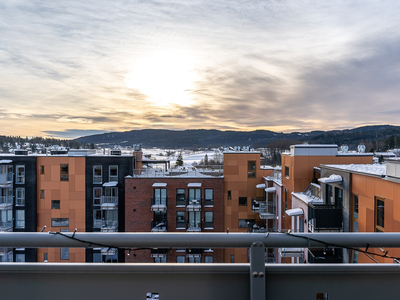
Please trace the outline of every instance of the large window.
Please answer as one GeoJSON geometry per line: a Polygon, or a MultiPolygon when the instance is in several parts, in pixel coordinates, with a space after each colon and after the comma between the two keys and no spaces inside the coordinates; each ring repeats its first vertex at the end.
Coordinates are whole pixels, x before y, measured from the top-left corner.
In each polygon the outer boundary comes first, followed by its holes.
{"type": "Polygon", "coordinates": [[[186,193],[185,189],[179,188],[177,189],[176,190],[176,206],[184,206],[185,204],[185,193],[186,193]]]}
{"type": "Polygon", "coordinates": [[[16,216],[15,227],[18,228],[25,228],[25,210],[16,210],[16,216]]]}
{"type": "Polygon", "coordinates": [[[185,212],[178,211],[177,213],[176,211],[176,228],[179,229],[185,229],[186,227],[185,221],[186,223],[185,216],[185,212]]]}
{"type": "Polygon", "coordinates": [[[2,182],[13,182],[13,166],[9,165],[1,165],[0,170],[0,178],[2,182]]]}
{"type": "Polygon", "coordinates": [[[176,258],[176,262],[179,263],[185,263],[186,257],[184,256],[177,256],[176,258]]]}
{"type": "Polygon", "coordinates": [[[24,206],[25,204],[25,188],[16,188],[16,205],[19,206],[24,206]]]}
{"type": "Polygon", "coordinates": [[[69,225],[69,218],[53,218],[51,219],[52,221],[52,226],[55,227],[68,227],[69,225]]]}
{"type": "Polygon", "coordinates": [[[21,184],[25,183],[25,166],[18,165],[20,166],[16,166],[16,183],[21,184]]]}
{"type": "Polygon", "coordinates": [[[203,262],[208,263],[213,263],[214,261],[213,256],[205,256],[204,259],[205,257],[205,261],[203,262]]]}
{"type": "Polygon", "coordinates": [[[199,188],[189,188],[189,204],[191,204],[194,202],[192,201],[197,201],[197,204],[201,204],[201,189],[199,188]]]}
{"type": "Polygon", "coordinates": [[[204,218],[205,222],[204,227],[206,229],[213,229],[214,225],[213,220],[214,222],[214,213],[212,212],[204,212],[204,218]]]}
{"type": "Polygon", "coordinates": [[[239,197],[239,206],[247,206],[247,197],[239,197]]]}
{"type": "Polygon", "coordinates": [[[105,229],[114,230],[118,228],[118,210],[97,210],[97,209],[93,211],[93,227],[96,228],[101,228],[105,229]]]}
{"type": "Polygon", "coordinates": [[[189,217],[188,224],[189,222],[188,226],[192,228],[200,228],[201,226],[201,212],[199,211],[189,211],[188,216],[189,217]]]}
{"type": "Polygon", "coordinates": [[[375,200],[375,218],[376,220],[375,225],[376,223],[375,231],[378,232],[384,232],[384,199],[382,198],[376,197],[375,200]]]}
{"type": "Polygon", "coordinates": [[[109,166],[109,179],[110,183],[112,181],[118,182],[118,166],[116,165],[112,165],[114,166],[109,166]]]}
{"type": "Polygon", "coordinates": [[[167,195],[167,189],[163,188],[155,188],[154,191],[154,204],[157,205],[166,205],[167,195]]]}
{"type": "Polygon", "coordinates": [[[69,179],[69,165],[67,164],[61,164],[60,167],[60,180],[63,181],[68,181],[69,179]]]}
{"type": "Polygon", "coordinates": [[[99,205],[101,204],[102,188],[100,187],[96,187],[94,188],[93,189],[93,205],[99,205]]]}
{"type": "Polygon", "coordinates": [[[102,182],[102,167],[101,165],[97,165],[93,167],[93,183],[97,184],[101,184],[102,182]]]}
{"type": "Polygon", "coordinates": [[[248,178],[255,178],[256,176],[256,162],[254,161],[248,161],[248,178]]]}
{"type": "Polygon", "coordinates": [[[214,198],[213,189],[204,189],[204,198],[205,202],[204,205],[211,206],[212,206],[214,202],[213,203],[214,198]]]}

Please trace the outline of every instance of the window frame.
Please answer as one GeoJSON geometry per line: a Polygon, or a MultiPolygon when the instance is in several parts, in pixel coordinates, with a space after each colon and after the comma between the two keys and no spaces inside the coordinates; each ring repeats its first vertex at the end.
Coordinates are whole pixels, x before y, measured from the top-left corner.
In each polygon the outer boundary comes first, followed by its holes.
{"type": "Polygon", "coordinates": [[[184,211],[176,211],[176,229],[186,229],[186,212],[184,211]],[[183,216],[183,221],[178,222],[178,214],[181,214],[179,215],[183,216]],[[181,226],[178,226],[178,224],[181,224],[181,226]]]}
{"type": "Polygon", "coordinates": [[[384,222],[385,208],[385,198],[375,196],[375,232],[385,232],[384,222]],[[381,226],[381,224],[378,224],[380,218],[378,214],[380,210],[382,212],[382,216],[381,216],[383,224],[382,225],[384,226],[381,226]],[[378,202],[382,202],[383,204],[383,213],[381,209],[380,208],[378,212],[378,202]]]}
{"type": "Polygon", "coordinates": [[[204,205],[207,206],[213,206],[214,204],[214,189],[212,188],[205,188],[204,191],[204,205]],[[211,198],[207,198],[207,191],[211,191],[211,198]]]}
{"type": "Polygon", "coordinates": [[[19,184],[25,184],[25,165],[17,165],[16,168],[16,182],[14,183],[19,184]],[[22,174],[19,174],[20,170],[18,169],[22,168],[23,171],[22,174]]]}
{"type": "Polygon", "coordinates": [[[248,178],[256,178],[256,161],[248,161],[248,178]]]}
{"type": "Polygon", "coordinates": [[[21,229],[25,228],[25,210],[16,210],[15,213],[15,228],[21,229]]]}
{"type": "Polygon", "coordinates": [[[60,209],[60,200],[51,200],[51,209],[60,209]],[[58,206],[57,208],[57,204],[58,202],[58,206]]]}
{"type": "Polygon", "coordinates": [[[286,165],[285,166],[285,177],[286,179],[290,179],[290,167],[286,165]]]}
{"type": "Polygon", "coordinates": [[[214,212],[212,211],[205,211],[204,214],[204,229],[214,229],[214,212]],[[207,222],[207,221],[210,217],[211,218],[211,222],[207,222]]]}
{"type": "Polygon", "coordinates": [[[184,188],[177,188],[176,191],[176,206],[179,207],[184,207],[186,202],[185,200],[186,198],[186,189],[184,188]],[[180,193],[177,192],[180,191],[180,193]],[[177,196],[180,195],[180,197],[177,196]],[[183,190],[183,194],[182,192],[183,190]]]}
{"type": "Polygon", "coordinates": [[[69,181],[69,164],[60,164],[60,181],[69,181]]]}
{"type": "Polygon", "coordinates": [[[102,187],[93,187],[93,204],[94,206],[98,206],[101,205],[102,189],[102,187]],[[100,196],[98,197],[96,197],[96,191],[100,191],[100,196]],[[98,199],[98,203],[96,203],[96,199],[98,199]]]}
{"type": "Polygon", "coordinates": [[[93,168],[93,184],[100,184],[104,183],[102,181],[103,170],[102,165],[94,165],[93,168]],[[98,167],[100,171],[100,175],[96,174],[96,170],[98,167]]]}
{"type": "Polygon", "coordinates": [[[110,165],[109,168],[109,181],[112,182],[118,182],[118,165],[110,165]],[[112,168],[116,168],[116,175],[112,175],[111,176],[112,168]]]}
{"type": "Polygon", "coordinates": [[[69,227],[69,218],[51,218],[51,223],[52,225],[50,226],[55,227],[69,227]],[[53,225],[58,223],[55,222],[58,222],[62,224],[64,225],[53,225]],[[61,223],[62,221],[62,220],[66,223],[61,223]]]}
{"type": "Polygon", "coordinates": [[[238,197],[238,206],[248,206],[248,197],[238,197]],[[245,203],[244,201],[245,198],[245,203]]]}
{"type": "Polygon", "coordinates": [[[23,187],[17,187],[16,190],[16,204],[14,205],[19,206],[25,206],[25,188],[23,187]],[[19,195],[19,192],[21,192],[22,190],[23,196],[24,197],[20,197],[19,195]]]}

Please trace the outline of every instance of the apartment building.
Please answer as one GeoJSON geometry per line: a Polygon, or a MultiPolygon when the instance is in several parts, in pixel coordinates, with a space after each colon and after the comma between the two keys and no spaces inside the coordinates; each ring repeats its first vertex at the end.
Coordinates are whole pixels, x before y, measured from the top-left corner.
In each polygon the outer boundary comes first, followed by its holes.
{"type": "MultiPolygon", "coordinates": [[[[223,231],[224,210],[223,193],[224,180],[221,171],[203,169],[187,170],[160,170],[149,168],[143,170],[132,177],[128,176],[125,180],[126,197],[125,202],[125,231],[130,232],[179,232],[184,233],[219,232],[223,231]]],[[[185,263],[223,263],[223,249],[215,249],[181,248],[183,249],[153,249],[126,251],[125,262],[185,263]]]]}
{"type": "MultiPolygon", "coordinates": [[[[257,210],[258,203],[265,204],[266,195],[264,177],[272,174],[274,168],[261,168],[260,163],[260,153],[253,151],[247,148],[242,149],[236,148],[236,150],[231,151],[227,150],[224,153],[224,231],[235,232],[251,232],[257,229],[257,227],[262,228],[267,226],[264,220],[270,218],[271,215],[264,214],[264,219],[260,217],[260,209],[257,210]]],[[[242,263],[247,262],[249,258],[248,249],[224,249],[224,262],[238,262],[242,263]]],[[[266,212],[266,207],[260,208],[266,212]]]]}
{"type": "MultiPolygon", "coordinates": [[[[30,156],[26,150],[17,150],[15,154],[1,155],[0,158],[0,231],[5,232],[11,231],[18,232],[36,232],[37,211],[36,200],[36,182],[35,178],[36,168],[36,157],[30,156]]],[[[0,262],[36,262],[36,249],[14,248],[0,247],[0,262]]]]}

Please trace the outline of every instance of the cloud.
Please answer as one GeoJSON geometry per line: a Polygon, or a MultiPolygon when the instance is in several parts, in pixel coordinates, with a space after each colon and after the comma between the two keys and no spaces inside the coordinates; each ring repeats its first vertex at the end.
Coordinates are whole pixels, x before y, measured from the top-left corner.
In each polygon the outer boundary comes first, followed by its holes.
{"type": "Polygon", "coordinates": [[[92,135],[97,134],[101,134],[106,132],[108,131],[96,130],[90,130],[70,129],[65,129],[67,130],[57,131],[43,131],[43,133],[47,136],[51,136],[55,138],[62,138],[66,139],[75,138],[82,136],[92,135]]]}

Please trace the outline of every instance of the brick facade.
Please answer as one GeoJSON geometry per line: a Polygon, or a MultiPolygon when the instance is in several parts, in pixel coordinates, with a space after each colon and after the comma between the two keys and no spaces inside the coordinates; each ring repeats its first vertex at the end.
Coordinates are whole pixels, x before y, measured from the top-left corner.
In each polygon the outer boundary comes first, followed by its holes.
{"type": "MultiPolygon", "coordinates": [[[[176,193],[177,189],[185,189],[185,197],[187,200],[188,194],[188,183],[201,183],[202,206],[200,215],[201,221],[201,232],[223,232],[224,203],[223,202],[223,187],[224,183],[223,178],[185,178],[181,177],[171,178],[125,178],[125,228],[126,232],[151,232],[151,223],[154,219],[155,214],[151,209],[151,200],[154,195],[153,183],[166,183],[167,195],[167,209],[166,213],[167,219],[167,232],[186,232],[188,218],[189,218],[186,206],[176,206],[176,193]],[[204,206],[204,189],[213,189],[214,202],[213,206],[207,207],[204,206]],[[205,229],[204,224],[204,212],[212,211],[214,215],[213,229],[205,229]],[[177,211],[185,212],[186,229],[177,229],[176,214],[177,211]]],[[[135,250],[128,255],[128,250],[125,257],[126,262],[154,262],[150,250],[135,250]]],[[[204,262],[204,256],[212,256],[215,263],[223,263],[223,249],[213,249],[213,252],[206,252],[202,251],[201,261],[204,262]]],[[[173,263],[177,261],[177,256],[186,256],[186,251],[180,252],[170,248],[167,252],[167,263],[173,263]]]]}

